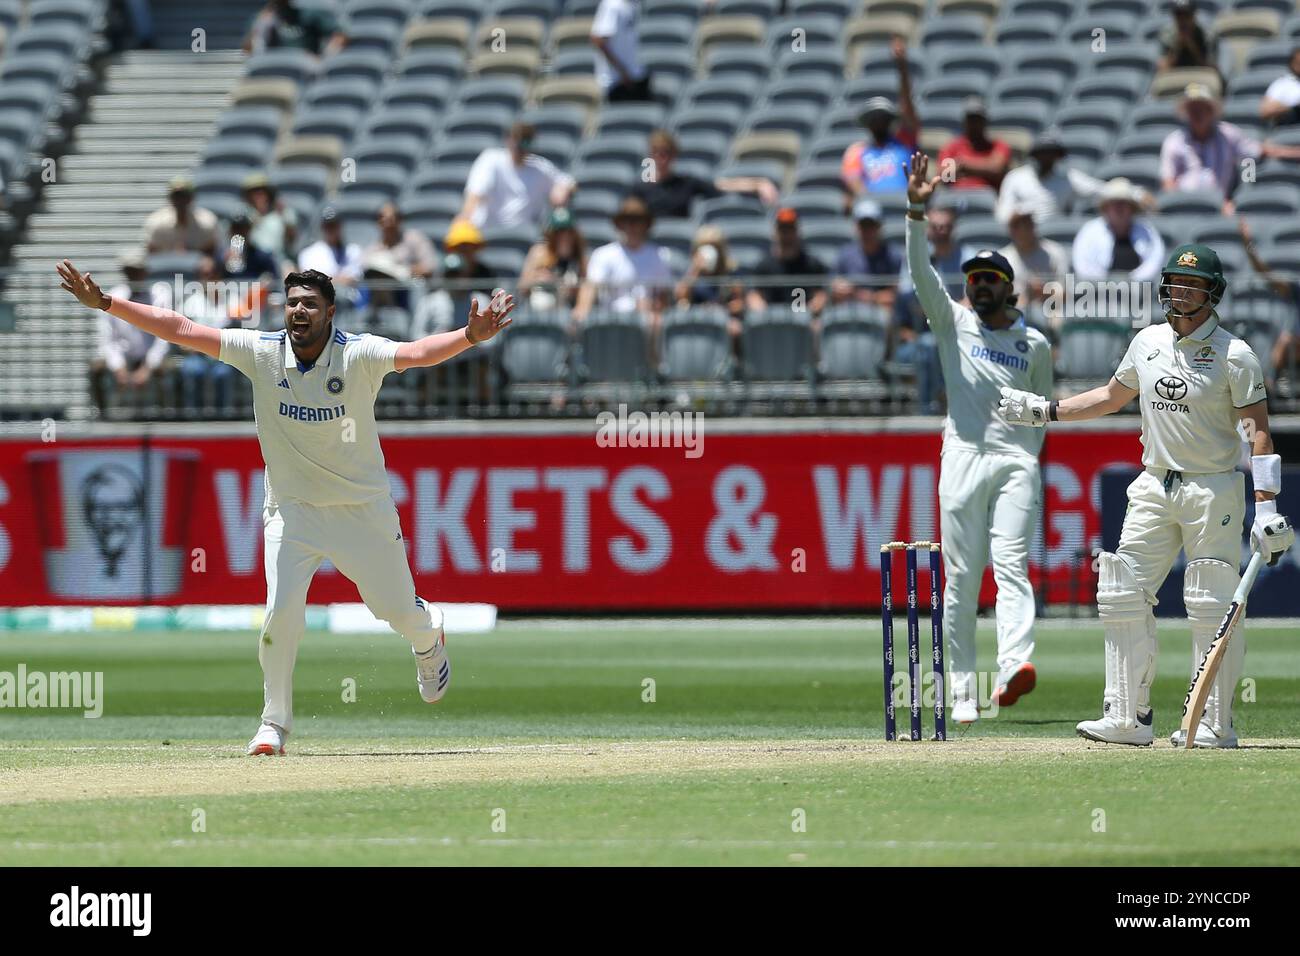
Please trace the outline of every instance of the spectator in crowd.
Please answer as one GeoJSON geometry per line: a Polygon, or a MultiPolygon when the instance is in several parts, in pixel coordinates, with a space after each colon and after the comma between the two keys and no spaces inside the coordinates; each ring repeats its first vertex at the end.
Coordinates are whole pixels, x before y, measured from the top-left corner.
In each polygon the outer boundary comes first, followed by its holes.
{"type": "Polygon", "coordinates": [[[1186,125],[1169,133],[1162,146],[1160,157],[1162,189],[1166,191],[1207,189],[1216,190],[1223,196],[1223,215],[1233,215],[1232,196],[1240,181],[1243,160],[1270,157],[1300,161],[1300,147],[1254,140],[1234,125],[1220,120],[1220,105],[1216,96],[1203,84],[1188,84],[1178,109],[1186,125]]]}
{"type": "Polygon", "coordinates": [[[984,101],[978,97],[968,97],[963,104],[963,132],[949,141],[940,152],[938,159],[940,171],[945,177],[955,176],[950,185],[958,189],[987,188],[998,190],[1010,166],[1011,150],[1006,142],[989,138],[987,134],[987,111],[984,101]]]}
{"type": "Polygon", "coordinates": [[[1294,124],[1300,122],[1300,45],[1292,49],[1288,63],[1288,72],[1271,83],[1267,89],[1261,101],[1260,116],[1266,122],[1278,125],[1294,124]]]}
{"type": "MultiPolygon", "coordinates": [[[[161,367],[168,353],[169,343],[137,328],[133,325],[104,311],[96,312],[97,329],[97,352],[91,366],[90,382],[93,401],[103,414],[110,404],[105,374],[111,375],[118,390],[124,393],[135,392],[147,386],[161,367]]],[[[125,280],[108,291],[113,298],[148,302],[159,307],[169,307],[166,283],[158,283],[156,291],[149,289],[145,254],[135,249],[123,252],[119,259],[125,280]]]]}
{"type": "MultiPolygon", "coordinates": [[[[114,0],[110,3],[106,34],[115,53],[129,48],[150,49],[155,48],[155,35],[150,0],[114,0]]],[[[0,36],[4,28],[0,27],[0,36]]]]}
{"type": "Polygon", "coordinates": [[[1158,278],[1165,259],[1165,246],[1160,233],[1150,221],[1137,215],[1140,210],[1137,193],[1130,181],[1121,176],[1108,182],[1099,199],[1100,216],[1086,222],[1075,237],[1072,249],[1072,264],[1076,279],[1099,280],[1118,275],[1139,281],[1149,281],[1158,278]]]}
{"type": "Polygon", "coordinates": [[[652,343],[656,336],[673,279],[664,250],[650,239],[653,218],[646,203],[638,197],[629,195],[622,200],[612,219],[619,239],[594,249],[588,262],[586,279],[579,291],[573,317],[575,324],[584,323],[594,308],[617,312],[637,312],[648,319],[652,343]]]}
{"type": "MultiPolygon", "coordinates": [[[[916,378],[919,409],[924,414],[938,414],[942,412],[943,379],[936,343],[916,295],[912,279],[905,258],[900,270],[895,313],[893,356],[895,361],[913,366],[916,378]]],[[[944,282],[949,296],[959,303],[966,299],[966,282],[961,263],[972,258],[978,250],[955,241],[959,214],[950,206],[938,206],[928,212],[926,236],[930,249],[930,261],[944,282]]]]}
{"type": "Polygon", "coordinates": [[[832,300],[837,303],[852,301],[874,304],[886,308],[891,315],[896,300],[898,279],[903,260],[901,251],[894,245],[885,241],[882,233],[883,211],[877,202],[869,198],[860,198],[852,209],[858,237],[844,246],[838,254],[832,286],[832,300]]]}
{"type": "MultiPolygon", "coordinates": [[[[1300,282],[1278,276],[1261,256],[1248,224],[1244,217],[1238,217],[1238,230],[1253,269],[1268,283],[1272,291],[1283,304],[1284,320],[1274,344],[1269,363],[1265,367],[1266,389],[1270,397],[1277,395],[1277,380],[1284,370],[1290,371],[1300,355],[1300,282]]],[[[1300,383],[1292,379],[1289,384],[1293,391],[1300,383]]]]}
{"type": "Polygon", "coordinates": [[[737,277],[737,265],[731,256],[724,233],[717,225],[706,224],[699,227],[693,237],[690,262],[686,272],[676,286],[675,297],[678,306],[682,308],[697,305],[719,305],[727,311],[729,318],[728,327],[733,340],[739,336],[744,308],[743,289],[737,277]]]}
{"type": "Polygon", "coordinates": [[[1038,236],[1033,207],[1021,206],[1012,209],[1007,225],[1011,242],[999,250],[1012,267],[1014,277],[1013,290],[1017,298],[1017,305],[1025,314],[1029,323],[1042,328],[1051,327],[1043,308],[1046,298],[1045,285],[1051,281],[1062,282],[1070,267],[1069,253],[1060,243],[1038,236]]]}
{"type": "MultiPolygon", "coordinates": [[[[230,384],[234,368],[200,352],[186,350],[181,361],[180,370],[183,407],[196,415],[209,407],[224,411],[230,409],[230,384]],[[213,402],[211,406],[207,405],[205,383],[211,381],[213,402]]],[[[231,320],[228,289],[222,286],[222,270],[213,257],[203,256],[199,262],[196,278],[199,285],[187,295],[177,310],[193,322],[221,330],[237,324],[231,320]]]]}
{"type": "MultiPolygon", "coordinates": [[[[1084,201],[1091,205],[1105,186],[1105,182],[1079,170],[1065,166],[1068,150],[1054,130],[1046,130],[1036,136],[1030,147],[1028,161],[1008,172],[1001,185],[996,207],[996,217],[1004,223],[1008,222],[1013,210],[1027,208],[1031,211],[1038,226],[1071,211],[1084,201]]],[[[1155,197],[1145,189],[1139,189],[1143,208],[1155,208],[1155,197]]]]}
{"type": "Polygon", "coordinates": [[[221,260],[221,268],[227,278],[238,280],[255,280],[267,275],[278,278],[282,275],[274,257],[254,241],[251,235],[254,213],[251,207],[244,207],[235,212],[230,222],[230,235],[221,260]]]}
{"type": "Polygon", "coordinates": [[[444,255],[441,270],[441,280],[433,291],[423,297],[416,309],[411,336],[415,338],[450,330],[456,326],[467,313],[471,299],[477,297],[481,304],[490,299],[496,278],[492,269],[478,258],[487,245],[479,229],[466,220],[452,222],[443,240],[444,255]]]}
{"type": "Polygon", "coordinates": [[[415,279],[427,279],[435,273],[437,265],[437,256],[433,245],[425,235],[416,229],[404,229],[400,212],[394,203],[388,202],[381,206],[376,216],[376,221],[379,227],[379,236],[364,250],[363,259],[383,253],[404,269],[409,277],[415,279]]]}
{"type": "Polygon", "coordinates": [[[320,239],[301,250],[298,257],[298,271],[316,269],[331,278],[335,287],[338,304],[359,307],[366,306],[369,296],[362,286],[363,272],[362,255],[359,245],[345,241],[342,220],[333,206],[326,206],[320,217],[320,239]]]}
{"type": "Polygon", "coordinates": [[[698,198],[713,199],[727,193],[754,194],[766,205],[773,205],[779,200],[779,190],[770,180],[763,177],[721,177],[711,181],[675,172],[673,168],[679,152],[677,140],[667,130],[656,130],[649,135],[648,150],[653,163],[654,177],[648,182],[638,182],[632,188],[631,193],[644,200],[652,215],[657,218],[691,218],[693,202],[698,198]]]}
{"type": "Polygon", "coordinates": [[[587,273],[587,255],[585,242],[569,210],[563,208],[552,211],[546,225],[543,240],[533,245],[525,258],[515,295],[519,301],[526,301],[531,309],[541,311],[559,308],[569,311],[576,305],[578,291],[587,273]]]}
{"type": "Polygon", "coordinates": [[[849,145],[842,158],[842,177],[850,202],[864,192],[905,192],[907,187],[907,166],[918,141],[920,123],[912,101],[906,44],[896,37],[891,46],[899,76],[899,106],[884,96],[871,97],[865,103],[858,119],[870,135],[868,139],[849,145]]]}
{"type": "Polygon", "coordinates": [[[276,192],[265,174],[255,173],[248,176],[242,183],[243,200],[253,209],[253,224],[250,236],[252,242],[272,255],[290,272],[293,263],[297,233],[297,215],[293,208],[278,200],[276,192]]]}
{"type": "Polygon", "coordinates": [[[1215,68],[1216,39],[1212,31],[1202,27],[1197,21],[1195,3],[1191,0],[1171,0],[1172,21],[1160,31],[1159,38],[1162,54],[1158,62],[1158,70],[1163,71],[1175,68],[1196,67],[1215,68]]]}
{"type": "Polygon", "coordinates": [[[801,239],[798,212],[792,208],[786,207],[778,210],[775,216],[772,249],[751,269],[750,276],[761,281],[752,284],[746,295],[746,308],[752,311],[762,311],[773,305],[794,307],[818,317],[826,303],[828,295],[822,278],[828,274],[827,267],[807,251],[801,239]]]}
{"type": "Polygon", "coordinates": [[[457,218],[466,220],[481,230],[499,227],[536,226],[550,207],[566,207],[576,186],[576,180],[556,168],[548,159],[530,152],[535,135],[535,127],[525,122],[516,122],[510,127],[504,147],[487,148],[475,160],[468,175],[463,206],[457,218]]]}
{"type": "Polygon", "coordinates": [[[144,223],[143,238],[146,254],[197,252],[214,255],[218,239],[218,219],[212,212],[194,204],[194,184],[187,176],[176,176],[168,184],[168,204],[150,214],[144,223]]]}
{"type": "Polygon", "coordinates": [[[651,76],[638,58],[638,25],[639,0],[600,0],[592,22],[590,40],[598,52],[596,65],[597,79],[609,103],[624,102],[649,101],[653,99],[651,76]]]}
{"type": "Polygon", "coordinates": [[[315,57],[327,56],[340,50],[347,44],[346,34],[341,31],[337,19],[329,9],[319,6],[300,9],[294,0],[269,0],[265,8],[257,15],[243,44],[244,53],[256,53],[267,49],[286,48],[304,49],[315,57]]]}

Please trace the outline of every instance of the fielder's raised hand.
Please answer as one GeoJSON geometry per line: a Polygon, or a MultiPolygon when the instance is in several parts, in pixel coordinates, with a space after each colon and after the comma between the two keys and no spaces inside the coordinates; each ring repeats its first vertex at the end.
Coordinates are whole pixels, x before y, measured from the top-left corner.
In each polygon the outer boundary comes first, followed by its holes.
{"type": "Polygon", "coordinates": [[[514,298],[502,289],[495,289],[486,309],[480,313],[477,298],[471,300],[466,331],[466,336],[473,345],[489,340],[513,321],[509,316],[514,307],[514,298]]]}
{"type": "Polygon", "coordinates": [[[1009,424],[1036,427],[1044,427],[1049,423],[1050,400],[1033,393],[1005,386],[1000,389],[1001,396],[996,413],[1009,424]]]}
{"type": "Polygon", "coordinates": [[[934,192],[941,180],[941,176],[928,177],[928,167],[929,159],[923,152],[917,151],[911,156],[911,162],[908,172],[908,186],[907,191],[909,202],[915,204],[923,204],[927,202],[934,192]]]}
{"type": "Polygon", "coordinates": [[[89,273],[81,274],[70,261],[66,259],[55,265],[61,280],[61,287],[75,296],[80,303],[90,309],[100,309],[107,298],[89,273]]]}

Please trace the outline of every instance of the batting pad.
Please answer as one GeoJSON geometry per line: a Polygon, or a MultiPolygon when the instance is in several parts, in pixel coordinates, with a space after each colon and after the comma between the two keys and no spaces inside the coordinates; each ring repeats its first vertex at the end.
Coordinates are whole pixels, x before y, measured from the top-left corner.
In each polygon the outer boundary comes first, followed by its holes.
{"type": "Polygon", "coordinates": [[[1240,574],[1234,566],[1217,559],[1198,559],[1187,563],[1184,574],[1184,599],[1189,620],[1195,625],[1208,625],[1216,629],[1230,606],[1234,592],[1240,581],[1240,574]]]}
{"type": "Polygon", "coordinates": [[[1124,558],[1110,552],[1100,552],[1098,556],[1099,572],[1097,595],[1099,616],[1104,620],[1124,621],[1145,620],[1148,610],[1148,603],[1131,566],[1124,558]]]}

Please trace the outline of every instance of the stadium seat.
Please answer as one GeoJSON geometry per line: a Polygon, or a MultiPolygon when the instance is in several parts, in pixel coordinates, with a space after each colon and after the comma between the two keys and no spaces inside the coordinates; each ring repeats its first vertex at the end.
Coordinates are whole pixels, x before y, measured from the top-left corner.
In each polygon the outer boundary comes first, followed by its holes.
{"type": "Polygon", "coordinates": [[[580,360],[579,375],[586,382],[647,383],[650,373],[647,350],[648,340],[647,332],[639,313],[619,313],[595,309],[588,316],[579,331],[580,360]]]}
{"type": "Polygon", "coordinates": [[[481,136],[490,137],[496,145],[500,145],[515,116],[514,112],[507,107],[497,106],[479,105],[453,108],[444,118],[440,128],[440,137],[445,140],[461,137],[481,136]]]}
{"type": "Polygon", "coordinates": [[[1265,184],[1282,183],[1291,184],[1293,188],[1300,188],[1300,164],[1288,161],[1269,158],[1259,164],[1256,170],[1256,184],[1265,184]]]}
{"type": "Polygon", "coordinates": [[[800,230],[801,239],[811,255],[829,268],[835,263],[842,248],[856,239],[856,232],[853,225],[846,216],[828,219],[819,219],[801,223],[800,230]]]}
{"type": "Polygon", "coordinates": [[[437,80],[431,77],[420,77],[412,79],[397,78],[386,83],[380,90],[378,107],[398,110],[410,108],[440,112],[446,108],[451,96],[450,86],[446,80],[437,80]]]}
{"type": "Polygon", "coordinates": [[[678,163],[689,163],[702,162],[710,171],[722,161],[730,144],[730,137],[707,131],[695,131],[677,137],[678,145],[678,163]]]}
{"type": "Polygon", "coordinates": [[[315,74],[317,64],[305,50],[293,48],[275,48],[253,54],[249,59],[244,73],[245,77],[255,79],[278,78],[289,79],[299,86],[315,74]]]}
{"type": "Polygon", "coordinates": [[[1075,215],[1067,217],[1053,217],[1039,225],[1038,231],[1042,237],[1055,241],[1070,249],[1082,225],[1097,214],[1094,208],[1077,210],[1075,215]]]}
{"type": "Polygon", "coordinates": [[[788,7],[790,14],[795,17],[830,16],[841,22],[850,17],[856,7],[861,5],[855,0],[790,0],[788,7]]]}
{"type": "Polygon", "coordinates": [[[867,59],[878,55],[872,48],[882,46],[887,57],[889,44],[895,36],[903,36],[910,44],[918,21],[905,15],[891,14],[883,15],[860,17],[850,21],[844,26],[844,44],[849,53],[851,75],[860,72],[867,59]]]}
{"type": "Polygon", "coordinates": [[[1106,137],[1116,135],[1128,116],[1123,110],[1099,111],[1095,107],[1081,104],[1072,104],[1064,107],[1057,111],[1055,118],[1055,126],[1063,131],[1082,129],[1098,130],[1106,137]]]}
{"type": "Polygon", "coordinates": [[[999,19],[1007,21],[1027,16],[1050,16],[1056,19],[1059,25],[1076,11],[1076,3],[1072,0],[1007,0],[1003,3],[999,19]]]}
{"type": "Polygon", "coordinates": [[[961,217],[957,224],[957,234],[961,242],[975,247],[999,249],[1010,241],[1006,226],[990,214],[968,214],[961,217]]]}
{"type": "Polygon", "coordinates": [[[841,167],[838,158],[830,162],[808,163],[802,164],[797,168],[794,178],[796,188],[805,190],[823,188],[844,190],[841,174],[841,167]]]}
{"type": "Polygon", "coordinates": [[[261,166],[265,162],[268,143],[264,138],[252,136],[215,137],[207,143],[201,155],[201,163],[204,168],[231,167],[250,169],[261,166]]]}
{"type": "Polygon", "coordinates": [[[1057,372],[1063,379],[1109,379],[1128,347],[1132,331],[1125,323],[1103,319],[1073,319],[1066,319],[1060,330],[1060,346],[1057,352],[1057,372]]]}
{"type": "MultiPolygon", "coordinates": [[[[897,64],[888,45],[882,46],[866,43],[854,45],[846,44],[850,53],[846,60],[846,75],[888,84],[891,89],[897,89],[897,64]]],[[[922,81],[934,73],[933,63],[916,51],[909,48],[907,58],[909,75],[914,83],[922,81]]]]}
{"type": "MultiPolygon", "coordinates": [[[[357,165],[358,181],[362,181],[368,173],[368,168],[373,165],[402,169],[403,179],[408,177],[424,153],[425,139],[400,133],[366,135],[359,144],[352,152],[357,165]]],[[[405,186],[401,183],[398,191],[405,186]]]]}
{"type": "Polygon", "coordinates": [[[446,49],[413,49],[402,57],[398,63],[398,75],[405,80],[429,79],[449,84],[458,83],[465,70],[465,57],[461,52],[446,49]]]}
{"type": "Polygon", "coordinates": [[[932,104],[943,103],[960,102],[970,96],[981,95],[987,89],[990,79],[986,74],[969,70],[942,73],[934,78],[923,83],[920,88],[920,101],[926,107],[932,104]]]}
{"type": "Polygon", "coordinates": [[[539,136],[553,136],[565,138],[574,143],[582,136],[586,126],[587,114],[580,108],[563,105],[550,105],[530,110],[520,117],[534,126],[539,136]]]}
{"type": "Polygon", "coordinates": [[[564,50],[557,52],[552,58],[550,65],[550,73],[554,75],[593,75],[595,68],[597,55],[595,50],[589,47],[564,50]]]}
{"type": "Polygon", "coordinates": [[[292,137],[330,137],[338,141],[340,146],[346,148],[355,133],[361,125],[364,112],[362,108],[335,105],[318,109],[307,106],[293,118],[291,133],[292,137]]]}
{"type": "Polygon", "coordinates": [[[526,83],[514,78],[496,77],[475,77],[464,82],[456,92],[455,109],[460,110],[475,110],[486,108],[517,113],[521,110],[526,97],[526,83]]]}
{"type": "Polygon", "coordinates": [[[743,113],[748,110],[756,98],[758,92],[752,87],[738,85],[727,80],[705,78],[690,82],[682,89],[677,110],[701,106],[708,107],[713,105],[734,106],[743,113]]]}
{"type": "Polygon", "coordinates": [[[1007,75],[1012,76],[1028,72],[1055,72],[1067,80],[1073,80],[1082,70],[1073,48],[1067,45],[1054,43],[1050,44],[1038,44],[1018,50],[997,50],[999,65],[1005,70],[1007,75]]]}
{"type": "Polygon", "coordinates": [[[649,19],[665,16],[685,16],[697,21],[701,14],[701,5],[698,0],[644,0],[641,4],[642,18],[649,19]]]}
{"type": "MultiPolygon", "coordinates": [[[[816,109],[809,106],[796,104],[782,105],[764,104],[752,112],[745,131],[752,134],[763,134],[781,132],[792,133],[804,140],[812,136],[821,119],[816,109]]],[[[792,157],[798,155],[798,146],[796,142],[792,157]]]]}
{"type": "Polygon", "coordinates": [[[706,76],[717,79],[721,78],[736,82],[753,82],[760,85],[767,81],[772,66],[770,55],[759,46],[738,46],[728,45],[714,48],[704,57],[706,76]]]}
{"type": "Polygon", "coordinates": [[[1222,104],[1221,119],[1240,128],[1247,135],[1258,138],[1264,138],[1265,128],[1263,121],[1259,115],[1260,98],[1252,96],[1232,97],[1222,104]]]}
{"type": "Polygon", "coordinates": [[[1004,54],[1000,51],[985,47],[959,48],[946,50],[935,58],[935,77],[944,77],[955,73],[970,74],[982,74],[989,83],[996,78],[1002,70],[1004,54]]]}
{"type": "Polygon", "coordinates": [[[554,77],[536,82],[532,88],[531,99],[536,106],[565,105],[576,106],[590,112],[598,108],[603,94],[594,78],[574,77],[554,77]]]}
{"type": "Polygon", "coordinates": [[[471,48],[479,52],[509,52],[525,48],[540,52],[544,44],[546,26],[545,21],[531,17],[493,15],[479,22],[471,48]],[[506,43],[503,51],[498,47],[502,42],[506,43]]]}
{"type": "Polygon", "coordinates": [[[352,50],[346,48],[323,61],[322,77],[328,79],[344,77],[356,77],[371,80],[376,86],[382,81],[388,70],[391,60],[390,55],[376,50],[352,50]]]}
{"type": "Polygon", "coordinates": [[[1172,105],[1166,101],[1154,101],[1136,104],[1131,113],[1128,126],[1130,131],[1143,130],[1157,130],[1167,133],[1180,126],[1181,122],[1172,105]]]}
{"type": "Polygon", "coordinates": [[[995,26],[995,43],[1000,46],[1013,44],[1036,45],[1055,43],[1059,35],[1060,21],[1055,16],[1026,14],[1011,20],[1003,21],[995,26]]]}
{"type": "Polygon", "coordinates": [[[819,371],[822,377],[832,381],[876,379],[880,377],[880,367],[886,356],[889,338],[890,316],[883,307],[860,303],[845,303],[829,307],[822,317],[819,371]]]}
{"type": "Polygon", "coordinates": [[[1037,71],[1005,76],[994,83],[987,93],[988,102],[1001,104],[1018,101],[1033,101],[1055,107],[1067,85],[1066,79],[1058,73],[1037,71]]]}
{"type": "Polygon", "coordinates": [[[750,311],[746,314],[741,335],[741,350],[745,378],[749,381],[774,382],[810,381],[813,369],[813,340],[808,311],[795,312],[788,306],[772,306],[762,311],[750,311]]]}
{"type": "Polygon", "coordinates": [[[1261,185],[1257,183],[1243,186],[1233,197],[1237,213],[1241,215],[1259,215],[1294,216],[1297,208],[1297,196],[1295,188],[1291,185],[1277,184],[1261,185]]]}
{"type": "Polygon", "coordinates": [[[714,16],[703,19],[697,27],[695,35],[696,50],[701,59],[707,59],[710,52],[716,48],[736,45],[761,47],[765,37],[765,26],[763,18],[755,16],[714,16]]]}
{"type": "Polygon", "coordinates": [[[469,20],[457,17],[440,17],[412,22],[406,29],[402,38],[402,45],[404,50],[413,52],[436,51],[452,53],[462,58],[469,46],[472,28],[469,20]]]}
{"type": "MultiPolygon", "coordinates": [[[[671,15],[648,18],[643,14],[639,28],[639,43],[644,44],[676,44],[689,47],[697,25],[697,18],[685,16],[671,15]]],[[[585,35],[583,40],[589,42],[585,35]]]]}
{"type": "Polygon", "coordinates": [[[989,135],[1004,139],[1018,155],[1026,152],[1033,135],[1047,128],[1052,122],[1055,111],[1049,103],[1033,100],[995,101],[988,108],[989,135]],[[1023,131],[1024,135],[1016,136],[1008,131],[1023,131]],[[1020,141],[1013,144],[1012,139],[1020,141]]]}
{"type": "Polygon", "coordinates": [[[415,106],[408,106],[404,108],[381,108],[373,112],[365,124],[365,137],[397,135],[411,137],[422,142],[427,142],[437,124],[438,114],[435,109],[415,106]]]}
{"type": "Polygon", "coordinates": [[[1157,200],[1157,211],[1162,215],[1182,215],[1193,214],[1213,217],[1219,215],[1223,202],[1223,196],[1216,190],[1181,190],[1161,193],[1157,200]]]}
{"type": "Polygon", "coordinates": [[[1123,70],[1150,77],[1161,54],[1158,44],[1150,42],[1132,41],[1126,42],[1108,43],[1105,50],[1094,54],[1089,61],[1093,72],[1104,73],[1114,70],[1123,70]]]}
{"type": "Polygon", "coordinates": [[[988,21],[981,16],[961,15],[941,17],[928,18],[922,22],[918,43],[921,48],[933,52],[944,46],[955,47],[981,46],[985,43],[989,30],[988,21]]]}
{"type": "Polygon", "coordinates": [[[732,354],[727,311],[718,305],[700,305],[671,310],[663,317],[660,375],[669,382],[724,382],[731,376],[732,354]]]}
{"type": "Polygon", "coordinates": [[[653,240],[659,245],[683,256],[689,256],[696,227],[693,221],[689,220],[673,218],[662,218],[656,220],[653,227],[653,240]]]}
{"type": "Polygon", "coordinates": [[[1126,159],[1140,156],[1159,157],[1163,144],[1171,131],[1158,128],[1148,128],[1130,131],[1124,134],[1114,146],[1114,157],[1122,159],[1126,159]]]}
{"type": "Polygon", "coordinates": [[[567,310],[558,309],[534,310],[524,306],[516,308],[509,334],[503,337],[500,355],[501,364],[511,385],[530,383],[561,383],[567,381],[569,354],[571,346],[567,310]]]}
{"type": "MultiPolygon", "coordinates": [[[[1176,68],[1157,73],[1151,83],[1148,96],[1158,99],[1177,98],[1181,96],[1188,85],[1194,83],[1202,84],[1208,87],[1217,95],[1222,94],[1222,82],[1217,71],[1207,68],[1176,68]]],[[[1234,77],[1234,92],[1239,95],[1249,92],[1241,87],[1245,77],[1234,77]]],[[[1269,83],[1275,77],[1270,71],[1269,83]]],[[[1264,92],[1262,87],[1259,92],[1264,92]]]]}
{"type": "Polygon", "coordinates": [[[644,141],[651,131],[664,126],[666,110],[659,103],[613,103],[603,107],[597,119],[598,125],[597,135],[601,137],[612,136],[624,137],[631,136],[639,137],[642,141],[641,149],[644,156],[645,145],[644,141]]]}
{"type": "Polygon", "coordinates": [[[276,191],[278,199],[293,207],[302,220],[308,221],[320,204],[329,185],[330,171],[318,166],[293,165],[272,168],[267,175],[276,191]]]}
{"type": "Polygon", "coordinates": [[[806,150],[804,156],[805,162],[816,165],[838,163],[842,161],[845,151],[853,144],[863,139],[862,133],[851,130],[842,130],[819,135],[806,150]]]}
{"type": "Polygon", "coordinates": [[[353,23],[347,28],[348,49],[363,50],[374,50],[387,55],[399,44],[402,27],[388,20],[375,19],[359,23],[353,23]]]}
{"type": "Polygon", "coordinates": [[[526,18],[546,22],[554,20],[558,15],[562,4],[560,0],[494,0],[493,11],[496,16],[504,18],[526,18]]]}
{"type": "Polygon", "coordinates": [[[453,17],[462,19],[472,23],[476,23],[484,11],[485,5],[479,0],[420,0],[418,7],[418,12],[421,18],[453,17]]]}
{"type": "Polygon", "coordinates": [[[639,133],[625,133],[623,134],[598,136],[586,141],[579,150],[579,160],[585,164],[612,164],[623,165],[632,170],[639,170],[647,154],[646,137],[639,133]]]}
{"type": "Polygon", "coordinates": [[[944,17],[948,16],[971,15],[992,19],[997,17],[1001,8],[1002,0],[938,0],[934,10],[938,16],[944,17]]]}
{"type": "Polygon", "coordinates": [[[537,50],[529,48],[498,52],[487,50],[481,51],[472,57],[467,66],[467,73],[478,79],[502,79],[511,80],[528,84],[539,71],[541,66],[541,56],[537,50]]]}
{"type": "Polygon", "coordinates": [[[719,133],[729,138],[734,135],[743,117],[745,110],[732,104],[720,104],[713,106],[692,106],[677,112],[671,118],[671,128],[675,134],[682,135],[697,131],[719,133]]]}
{"type": "Polygon", "coordinates": [[[842,83],[845,70],[845,59],[842,51],[837,47],[819,45],[803,51],[785,50],[778,55],[771,74],[774,80],[803,81],[815,84],[820,90],[829,84],[833,87],[842,83]]]}

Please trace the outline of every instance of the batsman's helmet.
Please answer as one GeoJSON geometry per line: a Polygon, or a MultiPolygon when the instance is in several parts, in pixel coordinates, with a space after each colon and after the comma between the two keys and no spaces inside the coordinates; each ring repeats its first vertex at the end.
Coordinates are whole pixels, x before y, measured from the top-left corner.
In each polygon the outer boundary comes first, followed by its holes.
{"type": "Polygon", "coordinates": [[[1210,306],[1217,306],[1226,291],[1226,283],[1218,255],[1208,246],[1198,243],[1179,245],[1171,254],[1162,272],[1158,292],[1158,299],[1167,312],[1172,310],[1171,288],[1177,284],[1176,276],[1195,276],[1207,281],[1210,306]]]}

